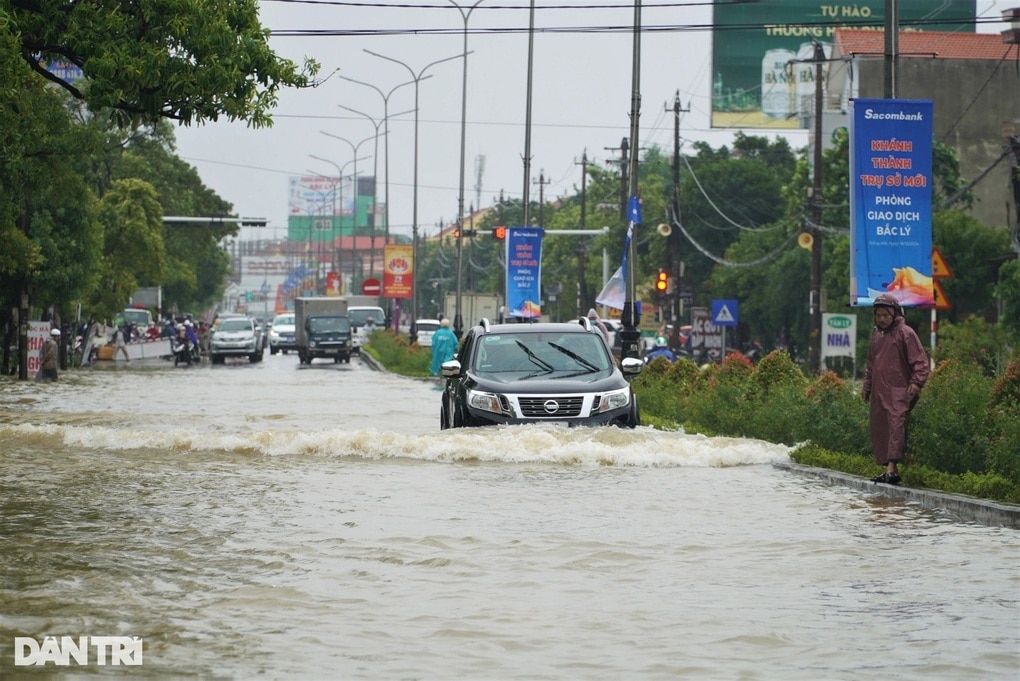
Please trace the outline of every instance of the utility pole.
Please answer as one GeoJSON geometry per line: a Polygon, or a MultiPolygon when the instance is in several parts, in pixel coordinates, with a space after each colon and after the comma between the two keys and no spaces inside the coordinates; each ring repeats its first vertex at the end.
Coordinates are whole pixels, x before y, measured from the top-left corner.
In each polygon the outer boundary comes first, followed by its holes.
{"type": "MultiPolygon", "coordinates": [[[[587,239],[583,237],[579,240],[578,251],[578,289],[577,316],[585,315],[585,309],[590,300],[585,275],[585,264],[587,239]]],[[[586,219],[586,184],[588,160],[585,149],[582,155],[580,164],[582,169],[580,215],[580,228],[583,230],[587,228],[586,219]]]]}
{"type": "Polygon", "coordinates": [[[617,151],[621,152],[621,156],[619,160],[610,159],[608,163],[620,165],[621,180],[620,191],[620,215],[621,219],[626,220],[627,193],[629,185],[628,175],[629,167],[629,149],[628,138],[622,138],[620,147],[604,147],[608,151],[617,151]]]}
{"type": "Polygon", "coordinates": [[[683,311],[683,305],[681,296],[682,270],[680,255],[680,233],[678,228],[680,224],[680,114],[689,112],[689,104],[687,109],[682,109],[677,89],[672,108],[674,116],[674,143],[672,169],[673,189],[671,219],[677,223],[677,228],[667,225],[667,266],[673,289],[670,295],[670,313],[673,325],[670,341],[671,346],[675,348],[679,346],[680,328],[683,311]]]}
{"type": "Polygon", "coordinates": [[[821,43],[814,41],[815,85],[814,139],[813,150],[813,183],[810,200],[810,211],[811,219],[810,232],[812,236],[811,257],[811,288],[809,302],[809,370],[814,373],[818,372],[820,366],[821,344],[821,275],[822,241],[820,228],[822,223],[822,157],[823,67],[825,56],[821,43]]]}
{"type": "MultiPolygon", "coordinates": [[[[641,221],[638,185],[638,156],[636,148],[632,151],[628,169],[628,192],[623,204],[628,226],[626,243],[625,298],[621,318],[623,328],[618,332],[621,339],[621,360],[639,357],[640,332],[638,326],[640,319],[636,298],[637,244],[636,230],[641,221]]],[[[630,142],[637,147],[639,143],[639,124],[641,99],[640,88],[641,24],[641,0],[635,0],[634,5],[632,65],[632,86],[630,120],[630,142]]]]}
{"type": "Polygon", "coordinates": [[[544,176],[544,169],[540,171],[540,175],[538,180],[532,180],[532,184],[538,184],[539,188],[539,226],[545,228],[544,217],[544,186],[551,183],[551,180],[547,180],[544,176]]]}

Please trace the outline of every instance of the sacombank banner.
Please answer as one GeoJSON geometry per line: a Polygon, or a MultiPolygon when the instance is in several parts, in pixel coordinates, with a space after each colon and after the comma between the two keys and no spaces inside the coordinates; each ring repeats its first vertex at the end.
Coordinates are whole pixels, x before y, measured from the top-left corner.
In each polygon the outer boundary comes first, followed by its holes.
{"type": "Polygon", "coordinates": [[[850,158],[851,273],[850,300],[852,306],[869,305],[879,294],[890,293],[904,306],[934,306],[932,279],[932,212],[931,201],[933,109],[931,100],[858,99],[851,101],[850,158]]]}
{"type": "Polygon", "coordinates": [[[538,319],[541,315],[541,252],[544,230],[540,228],[511,227],[507,230],[506,247],[506,295],[508,316],[531,319],[538,319]]]}

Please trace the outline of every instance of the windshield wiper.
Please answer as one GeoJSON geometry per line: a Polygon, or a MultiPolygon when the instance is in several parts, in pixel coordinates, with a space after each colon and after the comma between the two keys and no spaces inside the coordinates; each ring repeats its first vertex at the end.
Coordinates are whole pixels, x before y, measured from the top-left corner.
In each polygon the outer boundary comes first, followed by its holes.
{"type": "Polygon", "coordinates": [[[553,371],[553,367],[541,359],[529,348],[519,340],[515,340],[515,342],[523,351],[535,365],[543,369],[547,372],[553,371]]]}
{"type": "Polygon", "coordinates": [[[585,358],[572,351],[553,342],[549,342],[548,344],[560,352],[568,356],[586,368],[591,372],[595,372],[600,371],[598,367],[585,358]]]}

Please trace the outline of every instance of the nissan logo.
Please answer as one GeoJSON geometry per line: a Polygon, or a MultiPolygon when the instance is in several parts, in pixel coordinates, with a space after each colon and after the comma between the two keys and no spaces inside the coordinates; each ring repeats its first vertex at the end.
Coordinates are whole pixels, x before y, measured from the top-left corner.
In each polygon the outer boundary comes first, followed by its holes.
{"type": "Polygon", "coordinates": [[[545,412],[549,414],[554,414],[559,410],[559,405],[557,401],[551,399],[546,401],[543,405],[545,412]]]}

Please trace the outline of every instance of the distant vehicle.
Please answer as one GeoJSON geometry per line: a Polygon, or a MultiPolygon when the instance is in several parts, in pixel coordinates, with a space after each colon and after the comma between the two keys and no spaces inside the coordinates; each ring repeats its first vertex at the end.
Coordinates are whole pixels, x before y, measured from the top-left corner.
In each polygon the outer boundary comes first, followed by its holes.
{"type": "Polygon", "coordinates": [[[420,347],[431,347],[431,338],[435,331],[439,330],[441,323],[439,319],[419,319],[415,322],[417,333],[417,342],[420,347]]]}
{"type": "Polygon", "coordinates": [[[277,314],[272,321],[270,332],[270,352],[272,356],[280,352],[286,355],[289,350],[296,350],[295,314],[291,312],[277,314]]]}
{"type": "Polygon", "coordinates": [[[355,354],[360,354],[360,348],[367,340],[364,331],[364,326],[368,318],[371,317],[375,326],[382,329],[385,325],[385,313],[382,308],[377,306],[356,305],[348,305],[347,311],[353,336],[353,350],[355,354]]]}
{"type": "Polygon", "coordinates": [[[120,315],[121,320],[132,325],[142,332],[146,330],[154,324],[153,316],[148,309],[128,307],[120,315]]]}
{"type": "Polygon", "coordinates": [[[344,362],[350,363],[352,348],[352,325],[348,317],[348,306],[347,301],[337,297],[304,297],[295,299],[295,335],[300,364],[311,364],[315,358],[332,358],[335,363],[344,362]]]}
{"type": "Polygon", "coordinates": [[[621,371],[597,329],[584,317],[575,323],[491,324],[486,319],[466,332],[457,356],[441,366],[445,381],[440,417],[442,429],[499,424],[554,423],[569,426],[613,425],[631,428],[641,425],[638,406],[628,379],[641,371],[644,362],[637,358],[624,358],[621,371]]]}
{"type": "Polygon", "coordinates": [[[263,348],[261,344],[260,332],[256,327],[256,321],[246,316],[230,316],[225,318],[221,317],[218,325],[212,331],[210,337],[210,355],[213,364],[223,364],[227,357],[247,357],[253,363],[261,361],[263,357],[263,348]]]}

